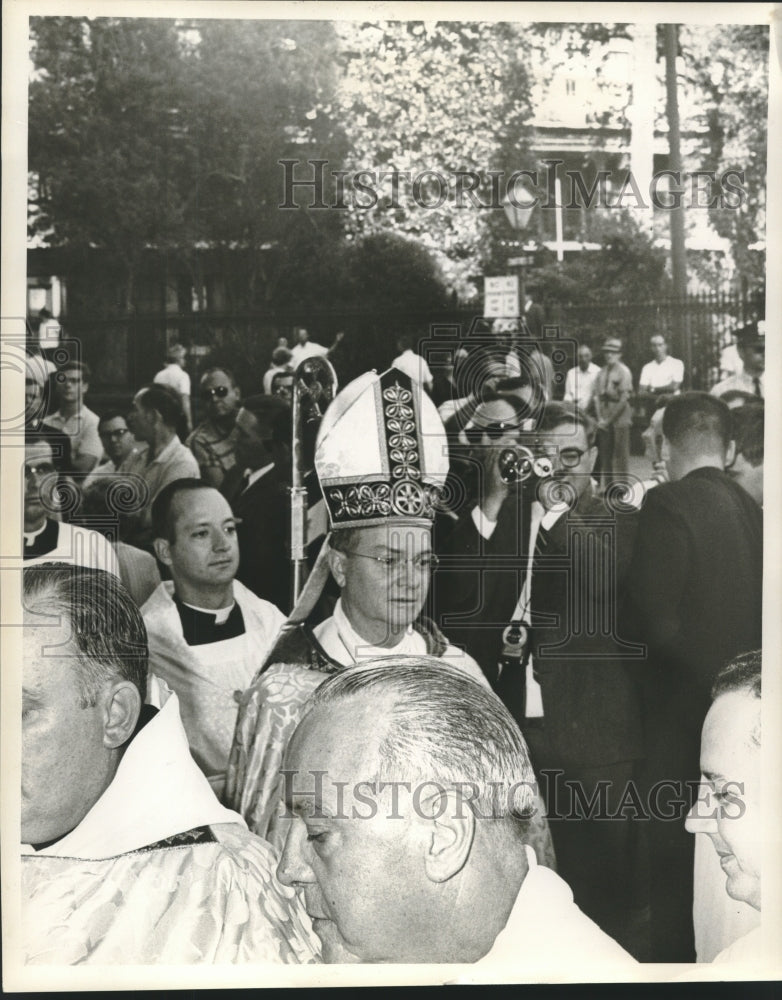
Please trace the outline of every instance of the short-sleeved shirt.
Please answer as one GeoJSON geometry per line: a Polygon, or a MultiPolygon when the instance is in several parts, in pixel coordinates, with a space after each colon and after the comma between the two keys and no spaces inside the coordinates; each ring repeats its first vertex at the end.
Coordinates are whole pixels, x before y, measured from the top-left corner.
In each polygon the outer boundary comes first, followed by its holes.
{"type": "Polygon", "coordinates": [[[193,431],[187,439],[186,444],[195,457],[202,472],[208,468],[220,469],[224,474],[235,465],[236,461],[235,453],[237,434],[235,427],[226,433],[222,431],[210,420],[205,420],[193,431]]]}
{"type": "Polygon", "coordinates": [[[190,377],[177,363],[170,363],[155,375],[153,379],[154,383],[165,385],[175,390],[182,396],[190,396],[191,392],[191,382],[190,377]]]}
{"type": "Polygon", "coordinates": [[[630,369],[620,362],[611,368],[604,366],[596,376],[592,394],[598,398],[603,406],[614,410],[624,394],[624,403],[620,406],[618,415],[612,422],[615,427],[632,426],[632,411],[629,401],[629,397],[633,389],[632,375],[630,369]]]}
{"type": "Polygon", "coordinates": [[[600,371],[600,367],[591,361],[585,372],[578,365],[567,371],[564,396],[565,401],[575,402],[582,408],[586,408],[590,402],[596,377],[600,371]]]}
{"type": "Polygon", "coordinates": [[[98,432],[99,416],[83,405],[76,414],[69,417],[65,416],[59,411],[48,416],[44,422],[44,426],[52,427],[64,433],[69,437],[71,444],[71,459],[75,460],[83,456],[87,455],[99,460],[103,454],[103,447],[98,432]]]}
{"type": "Polygon", "coordinates": [[[673,382],[680,386],[684,378],[684,362],[668,355],[662,362],[652,361],[643,366],[639,381],[639,387],[648,387],[652,389],[662,388],[673,382]]]}

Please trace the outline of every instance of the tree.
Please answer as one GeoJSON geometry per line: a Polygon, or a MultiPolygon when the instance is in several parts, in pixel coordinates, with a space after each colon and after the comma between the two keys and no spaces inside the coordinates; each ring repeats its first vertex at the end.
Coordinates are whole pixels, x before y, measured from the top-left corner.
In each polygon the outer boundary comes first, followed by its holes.
{"type": "Polygon", "coordinates": [[[75,254],[96,246],[122,263],[127,283],[127,309],[136,306],[135,281],[142,257],[152,249],[189,267],[200,295],[202,249],[234,251],[235,272],[230,307],[244,310],[275,299],[277,276],[286,269],[291,248],[298,253],[305,244],[325,254],[342,229],[336,212],[280,211],[283,194],[281,158],[325,156],[338,168],[343,145],[338,128],[324,111],[334,79],[335,35],[327,22],[154,20],[141,18],[48,18],[32,18],[34,77],[30,87],[29,162],[32,175],[31,231],[45,237],[51,246],[68,246],[75,254]]]}
{"type": "Polygon", "coordinates": [[[29,94],[29,164],[34,180],[31,213],[31,231],[44,235],[50,246],[67,246],[75,253],[84,253],[91,247],[103,248],[122,264],[127,284],[126,299],[129,308],[135,297],[135,281],[144,247],[179,240],[184,208],[181,179],[186,160],[172,142],[172,112],[185,98],[179,70],[179,42],[173,21],[49,17],[31,19],[34,72],[29,94]]]}
{"type": "Polygon", "coordinates": [[[389,230],[414,239],[435,255],[449,286],[468,298],[476,293],[469,279],[482,271],[487,215],[502,211],[494,198],[494,208],[479,208],[476,203],[492,205],[490,170],[508,171],[523,167],[530,114],[529,82],[525,66],[525,39],[516,26],[507,23],[398,21],[375,23],[339,23],[345,73],[338,92],[340,113],[350,146],[345,167],[372,172],[378,197],[365,196],[350,204],[346,212],[348,230],[356,236],[389,230]],[[390,177],[380,181],[380,176],[394,171],[400,174],[398,194],[395,198],[390,177]],[[464,191],[473,181],[468,171],[479,177],[473,197],[464,191]]]}

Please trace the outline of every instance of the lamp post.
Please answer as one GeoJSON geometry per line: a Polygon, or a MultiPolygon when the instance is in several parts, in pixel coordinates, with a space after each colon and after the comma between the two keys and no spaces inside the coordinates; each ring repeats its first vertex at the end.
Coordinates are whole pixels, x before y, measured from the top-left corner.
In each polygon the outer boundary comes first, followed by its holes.
{"type": "MultiPolygon", "coordinates": [[[[502,204],[507,220],[514,231],[521,234],[528,224],[537,201],[537,197],[530,189],[522,178],[516,178],[513,185],[508,190],[502,204]]],[[[524,271],[524,256],[509,259],[509,266],[516,266],[519,286],[519,312],[523,318],[525,294],[524,271]]],[[[525,250],[519,239],[518,244],[521,251],[525,250]]]]}

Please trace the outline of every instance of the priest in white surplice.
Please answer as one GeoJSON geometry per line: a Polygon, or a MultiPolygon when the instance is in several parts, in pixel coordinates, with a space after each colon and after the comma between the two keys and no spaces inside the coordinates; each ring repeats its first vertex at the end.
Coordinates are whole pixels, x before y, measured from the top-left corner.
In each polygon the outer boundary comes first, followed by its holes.
{"type": "Polygon", "coordinates": [[[121,583],[107,572],[51,563],[24,571],[24,629],[21,797],[21,924],[18,930],[23,960],[28,964],[67,965],[90,963],[112,965],[318,961],[318,950],[309,919],[292,891],[275,878],[276,851],[247,830],[242,818],[221,806],[189,753],[175,695],[153,678],[145,705],[141,703],[147,684],[147,645],[142,616],[121,583]]]}
{"type": "Polygon", "coordinates": [[[157,558],[171,570],[172,581],[164,581],[141,608],[149,636],[150,670],[177,693],[192,753],[219,798],[222,794],[240,697],[265,658],[285,618],[276,606],[255,596],[235,578],[240,560],[235,520],[228,502],[217,490],[196,479],[182,479],[163,487],[153,503],[152,516],[157,558]]]}

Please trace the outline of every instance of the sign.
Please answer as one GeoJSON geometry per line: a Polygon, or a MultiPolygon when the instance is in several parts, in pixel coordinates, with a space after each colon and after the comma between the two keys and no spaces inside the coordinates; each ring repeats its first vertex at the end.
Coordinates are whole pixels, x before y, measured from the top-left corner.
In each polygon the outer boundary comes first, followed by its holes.
{"type": "Polygon", "coordinates": [[[531,254],[525,256],[513,257],[508,260],[508,266],[517,267],[532,266],[534,263],[534,258],[531,254]]]}
{"type": "Polygon", "coordinates": [[[518,278],[514,275],[495,277],[486,277],[484,291],[484,317],[519,317],[519,293],[518,278]]]}

